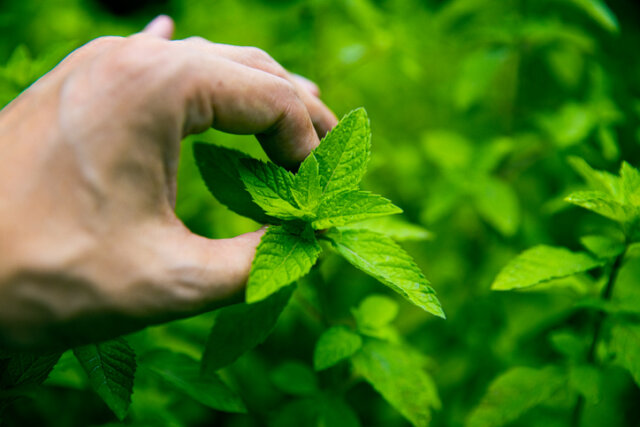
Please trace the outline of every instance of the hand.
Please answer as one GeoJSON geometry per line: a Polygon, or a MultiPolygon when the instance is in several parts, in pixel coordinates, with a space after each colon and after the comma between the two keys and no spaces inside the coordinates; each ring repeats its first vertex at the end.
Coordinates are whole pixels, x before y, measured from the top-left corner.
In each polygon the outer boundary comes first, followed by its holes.
{"type": "Polygon", "coordinates": [[[241,292],[262,231],[222,240],[211,240],[192,234],[174,215],[179,143],[184,136],[213,128],[232,133],[255,134],[271,160],[292,168],[319,144],[319,137],[336,124],[336,117],[317,99],[317,89],[310,83],[293,76],[260,49],[216,44],[197,38],[169,41],[174,23],[167,17],[158,17],[141,33],[125,38],[101,37],[78,49],[0,112],[0,255],[0,345],[17,348],[64,347],[116,336],[145,326],[203,312],[241,292]]]}

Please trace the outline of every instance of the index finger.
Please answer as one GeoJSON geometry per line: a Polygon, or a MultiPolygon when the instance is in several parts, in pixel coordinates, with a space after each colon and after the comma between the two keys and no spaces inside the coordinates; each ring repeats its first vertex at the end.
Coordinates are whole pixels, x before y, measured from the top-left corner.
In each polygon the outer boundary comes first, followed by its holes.
{"type": "Polygon", "coordinates": [[[209,126],[225,132],[237,134],[255,134],[268,156],[275,162],[289,168],[295,168],[320,142],[312,122],[309,112],[294,87],[289,81],[266,72],[240,64],[222,57],[197,55],[198,52],[193,52],[196,63],[193,69],[195,84],[189,85],[185,123],[185,133],[194,133],[206,130],[209,126]]]}

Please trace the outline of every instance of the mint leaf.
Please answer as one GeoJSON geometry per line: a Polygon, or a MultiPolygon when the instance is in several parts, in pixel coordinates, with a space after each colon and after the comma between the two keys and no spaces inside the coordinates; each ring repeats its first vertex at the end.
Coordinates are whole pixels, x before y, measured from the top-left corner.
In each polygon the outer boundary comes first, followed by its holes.
{"type": "Polygon", "coordinates": [[[295,361],[290,361],[283,363],[271,372],[270,377],[275,386],[282,391],[289,394],[305,396],[315,394],[318,390],[317,379],[314,372],[306,365],[295,361]]]}
{"type": "Polygon", "coordinates": [[[312,223],[313,228],[318,230],[340,226],[353,222],[375,217],[390,215],[403,212],[402,210],[381,196],[362,191],[349,191],[339,193],[324,199],[318,207],[316,218],[312,223]]]}
{"type": "Polygon", "coordinates": [[[289,286],[282,289],[263,300],[252,304],[236,304],[216,310],[212,329],[208,338],[202,360],[202,372],[209,373],[216,371],[230,364],[243,354],[264,341],[276,325],[277,320],[288,302],[294,290],[294,286],[289,286]]]}
{"type": "Polygon", "coordinates": [[[157,350],[145,355],[141,361],[141,365],[157,375],[169,385],[204,405],[217,410],[235,413],[246,413],[246,409],[240,397],[225,384],[217,375],[210,372],[201,376],[199,365],[197,361],[186,355],[165,350],[157,350]]]}
{"type": "Polygon", "coordinates": [[[201,175],[208,189],[217,200],[238,214],[252,219],[260,224],[274,223],[274,219],[265,214],[261,208],[253,201],[251,195],[245,188],[240,176],[241,160],[250,158],[246,154],[239,151],[219,146],[202,143],[195,143],[193,147],[195,160],[201,175]]]}
{"type": "Polygon", "coordinates": [[[294,178],[293,184],[291,191],[294,198],[300,207],[307,210],[314,210],[319,202],[322,190],[321,187],[319,173],[319,165],[313,151],[303,162],[294,178]]]}
{"type": "Polygon", "coordinates": [[[557,279],[584,272],[603,265],[605,261],[596,259],[585,253],[579,252],[575,253],[564,248],[539,245],[525,251],[507,264],[498,275],[492,285],[492,290],[507,290],[527,288],[553,279],[557,279]]]}
{"type": "Polygon", "coordinates": [[[620,29],[617,18],[604,2],[601,0],[570,0],[574,5],[581,9],[603,28],[612,33],[618,33],[620,29]]]}
{"type": "MultiPolygon", "coordinates": [[[[620,178],[625,202],[635,207],[640,207],[640,172],[626,162],[623,162],[620,171],[620,178]]],[[[638,211],[636,210],[635,214],[637,215],[638,211]]]]}
{"type": "Polygon", "coordinates": [[[360,221],[343,226],[342,228],[357,230],[367,230],[385,235],[397,241],[419,241],[431,239],[433,236],[431,232],[421,226],[410,223],[396,216],[387,216],[383,217],[378,217],[360,221]]]}
{"type": "Polygon", "coordinates": [[[319,405],[320,411],[317,427],[360,427],[361,425],[355,412],[341,397],[328,393],[321,396],[319,405]]]}
{"type": "Polygon", "coordinates": [[[389,325],[397,316],[399,309],[398,304],[392,299],[383,295],[370,295],[363,300],[358,307],[351,310],[354,316],[359,330],[364,333],[370,335],[374,332],[389,325]]]}
{"type": "Polygon", "coordinates": [[[362,345],[362,338],[348,328],[343,326],[336,326],[326,330],[319,338],[314,351],[314,370],[323,370],[335,365],[342,360],[349,357],[359,350],[362,345]]]}
{"type": "Polygon", "coordinates": [[[135,352],[122,337],[117,339],[96,344],[78,347],[73,350],[76,357],[87,374],[92,388],[102,399],[121,421],[125,418],[128,409],[131,402],[131,395],[133,391],[133,385],[136,368],[135,352]]]}
{"type": "Polygon", "coordinates": [[[256,159],[246,158],[241,160],[240,175],[246,189],[251,195],[252,199],[258,205],[269,215],[282,219],[289,220],[303,217],[303,212],[298,209],[291,191],[294,177],[291,173],[280,167],[272,163],[265,163],[256,159]]]}
{"type": "Polygon", "coordinates": [[[569,369],[569,384],[571,388],[583,396],[588,403],[597,404],[600,400],[600,390],[602,386],[601,375],[600,370],[594,366],[589,364],[579,364],[577,365],[571,365],[569,369]]]}
{"type": "Polygon", "coordinates": [[[24,385],[32,385],[41,384],[48,376],[61,357],[61,353],[31,354],[33,353],[14,353],[12,354],[1,355],[0,360],[0,389],[6,389],[24,385]],[[1,360],[5,358],[9,359],[6,362],[1,360]]]}
{"type": "Polygon", "coordinates": [[[520,207],[518,199],[512,187],[506,183],[498,179],[492,178],[487,178],[479,181],[472,186],[473,192],[473,201],[480,216],[488,223],[500,233],[505,236],[513,236],[517,230],[520,222],[520,207]]]}
{"type": "Polygon", "coordinates": [[[612,328],[611,332],[610,351],[615,354],[615,362],[620,366],[627,370],[632,376],[638,386],[640,386],[640,325],[619,324],[612,328]]]}
{"type": "Polygon", "coordinates": [[[312,232],[306,228],[299,232],[291,227],[279,226],[270,226],[263,236],[257,248],[255,257],[253,261],[246,291],[246,302],[251,303],[260,301],[284,287],[292,283],[308,273],[320,254],[321,250],[312,232]]]}
{"type": "Polygon", "coordinates": [[[557,367],[552,366],[540,369],[524,367],[518,367],[512,368],[501,375],[494,380],[479,404],[470,415],[466,423],[466,427],[496,427],[503,426],[517,419],[528,410],[546,401],[567,384],[566,375],[557,367]]]}
{"type": "Polygon", "coordinates": [[[624,252],[625,248],[624,243],[616,239],[610,237],[598,235],[588,235],[580,238],[580,241],[583,246],[593,254],[599,258],[606,259],[613,258],[624,252]]]}
{"type": "Polygon", "coordinates": [[[618,177],[606,171],[599,171],[592,168],[586,161],[581,158],[572,156],[568,158],[568,162],[572,167],[587,183],[592,190],[605,192],[617,199],[622,193],[622,189],[620,181],[618,177]]]}
{"type": "Polygon", "coordinates": [[[326,197],[338,192],[356,189],[365,172],[370,152],[370,126],[366,112],[362,107],[351,112],[342,118],[335,128],[326,135],[314,152],[318,162],[319,167],[322,196],[326,197]]]}
{"type": "Polygon", "coordinates": [[[404,250],[389,238],[380,234],[364,230],[332,229],[324,235],[331,242],[334,249],[353,265],[377,279],[419,307],[437,316],[444,318],[444,313],[434,291],[429,285],[428,281],[414,261],[404,250]]]}
{"type": "Polygon", "coordinates": [[[633,213],[631,209],[615,200],[615,198],[601,191],[578,191],[571,194],[565,198],[566,201],[618,222],[623,223],[629,220],[633,217],[633,213]]]}
{"type": "Polygon", "coordinates": [[[425,370],[421,358],[407,348],[376,340],[370,340],[365,342],[362,349],[352,357],[352,361],[356,372],[363,376],[387,401],[416,427],[428,426],[432,416],[432,410],[441,408],[441,404],[434,381],[425,370]]]}

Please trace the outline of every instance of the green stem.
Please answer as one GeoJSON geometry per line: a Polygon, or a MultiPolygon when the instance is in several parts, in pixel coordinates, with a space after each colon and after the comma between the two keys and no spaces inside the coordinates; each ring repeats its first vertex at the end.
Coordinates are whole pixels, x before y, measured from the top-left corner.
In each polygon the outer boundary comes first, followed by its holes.
{"type": "MultiPolygon", "coordinates": [[[[608,302],[612,297],[614,286],[628,249],[627,243],[623,252],[616,257],[612,265],[607,283],[601,294],[601,299],[608,302]]],[[[604,322],[608,314],[604,311],[598,311],[594,324],[594,331],[590,346],[585,360],[589,364],[595,364],[595,359],[596,351],[601,335],[604,322]]],[[[584,397],[579,394],[572,416],[572,427],[579,427],[585,403],[584,397]]]]}

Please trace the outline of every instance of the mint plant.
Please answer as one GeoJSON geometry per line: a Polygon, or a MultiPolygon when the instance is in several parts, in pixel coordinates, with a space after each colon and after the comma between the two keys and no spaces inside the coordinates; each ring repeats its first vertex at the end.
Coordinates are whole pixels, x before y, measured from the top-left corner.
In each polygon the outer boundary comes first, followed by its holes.
{"type": "Polygon", "coordinates": [[[260,222],[270,224],[259,245],[252,266],[246,290],[246,303],[255,303],[263,300],[307,274],[316,262],[322,250],[318,240],[327,241],[335,251],[356,267],[374,277],[419,307],[439,317],[445,316],[433,289],[411,257],[388,236],[360,227],[344,227],[367,219],[400,213],[402,210],[383,197],[358,189],[370,156],[370,131],[368,118],[364,109],[357,109],[346,115],[301,164],[296,175],[272,163],[266,163],[251,158],[236,150],[201,143],[194,146],[195,158],[207,186],[214,196],[231,210],[260,222]]]}
{"type": "Polygon", "coordinates": [[[573,426],[581,425],[585,405],[598,403],[606,371],[611,366],[618,366],[627,370],[636,383],[640,386],[640,328],[637,322],[638,307],[621,300],[613,302],[614,289],[619,280],[619,274],[626,262],[637,258],[637,244],[640,240],[640,171],[623,161],[618,175],[592,169],[582,158],[572,157],[568,162],[587,184],[588,188],[568,195],[564,200],[611,220],[613,227],[603,225],[599,231],[581,237],[580,242],[588,252],[574,252],[566,248],[543,245],[536,246],[523,252],[504,267],[492,284],[492,290],[504,291],[540,288],[549,291],[569,285],[577,295],[574,302],[574,311],[587,310],[591,314],[586,337],[583,332],[571,330],[570,325],[558,325],[561,330],[551,335],[551,342],[556,351],[565,357],[564,363],[558,365],[552,364],[539,368],[513,367],[494,380],[483,399],[466,421],[468,426],[502,426],[514,421],[534,407],[548,403],[562,393],[575,397],[572,403],[563,405],[573,426]],[[585,272],[601,272],[595,281],[585,272]]]}

